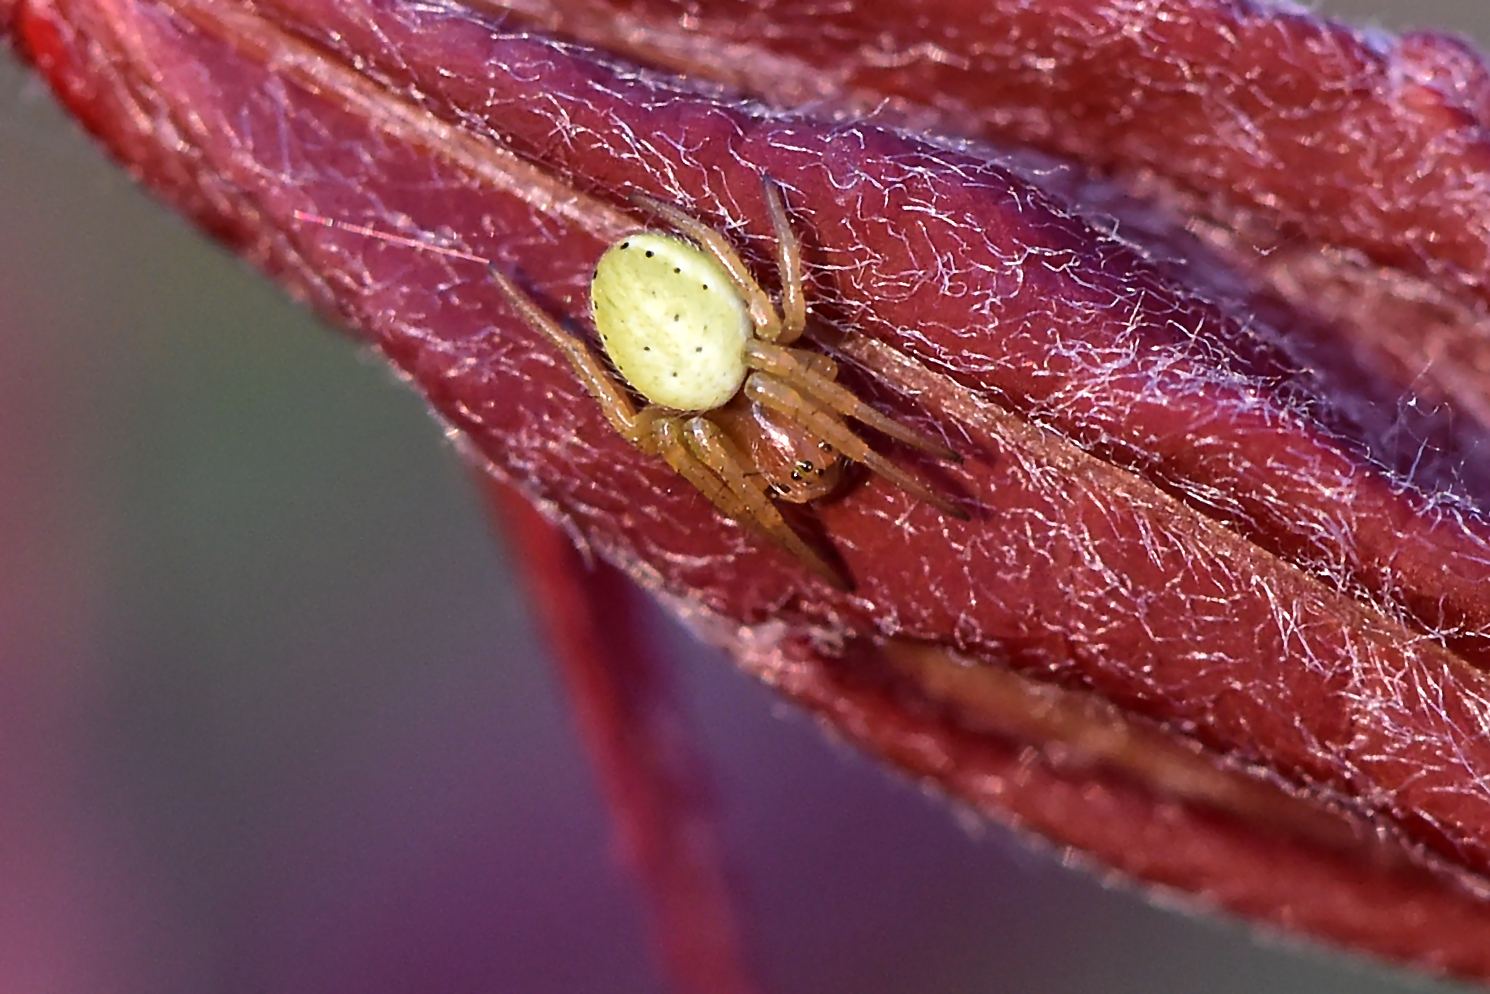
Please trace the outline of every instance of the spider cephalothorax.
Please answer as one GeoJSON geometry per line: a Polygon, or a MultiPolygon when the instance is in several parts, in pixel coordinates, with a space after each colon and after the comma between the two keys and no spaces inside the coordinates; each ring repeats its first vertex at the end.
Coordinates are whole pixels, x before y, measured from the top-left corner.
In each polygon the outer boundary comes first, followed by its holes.
{"type": "Polygon", "coordinates": [[[639,409],[585,343],[564,331],[508,278],[493,268],[494,279],[520,315],[564,353],[615,429],[641,450],[660,456],[731,518],[759,528],[831,583],[847,588],[847,580],[787,524],[772,500],[805,502],[827,495],[839,484],[845,459],[860,462],[912,495],[957,518],[966,516],[918,477],[875,452],[841,420],[846,415],[940,459],[957,460],[953,451],[871,408],[836,381],[836,363],[821,353],[789,347],[803,332],[806,321],[799,244],[789,224],[779,186],[766,177],[765,200],[775,231],[782,292],[780,312],[723,235],[672,205],[635,193],[632,202],[667,221],[686,237],[646,231],[627,236],[602,254],[591,287],[592,315],[606,355],[625,382],[649,403],[639,409]]]}

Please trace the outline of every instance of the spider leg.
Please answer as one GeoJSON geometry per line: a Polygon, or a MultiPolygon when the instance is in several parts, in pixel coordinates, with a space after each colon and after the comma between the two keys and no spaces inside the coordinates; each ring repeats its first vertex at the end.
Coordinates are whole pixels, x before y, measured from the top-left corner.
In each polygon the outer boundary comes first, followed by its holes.
{"type": "Polygon", "coordinates": [[[780,333],[771,340],[783,345],[795,341],[805,329],[806,313],[802,276],[800,243],[790,224],[786,211],[780,185],[768,176],[763,176],[765,202],[776,236],[778,269],[782,292],[782,323],[780,333]]]}
{"type": "Polygon", "coordinates": [[[633,192],[628,199],[634,204],[662,218],[694,241],[723,268],[746,301],[749,312],[758,334],[773,341],[779,337],[781,330],[781,320],[771,303],[769,296],[756,280],[745,263],[723,235],[675,206],[639,192],[633,192]]]}
{"type": "Polygon", "coordinates": [[[809,372],[828,381],[835,381],[838,371],[836,363],[827,356],[821,353],[804,350],[793,350],[795,358],[803,364],[809,372]]]}
{"type": "Polygon", "coordinates": [[[741,505],[723,479],[701,462],[688,446],[684,433],[682,419],[675,416],[663,416],[653,419],[649,427],[651,436],[648,440],[652,449],[666,461],[669,466],[705,496],[721,511],[732,518],[737,518],[741,505]]]}
{"type": "Polygon", "coordinates": [[[812,399],[803,396],[791,383],[758,371],[747,378],[744,388],[747,396],[803,425],[847,457],[865,465],[906,492],[935,507],[944,514],[960,520],[968,520],[968,514],[939,494],[917,476],[901,468],[872,449],[833,413],[823,409],[812,399]]]}
{"type": "Polygon", "coordinates": [[[663,457],[686,478],[698,485],[691,473],[709,475],[716,481],[714,490],[699,487],[721,511],[742,524],[755,527],[789,551],[817,575],[842,591],[851,589],[851,584],[843,574],[818,555],[789,525],[772,502],[759,478],[744,471],[744,458],[720,429],[706,418],[694,416],[685,423],[682,432],[677,431],[675,419],[669,419],[669,438],[664,442],[663,457]],[[683,464],[692,464],[686,471],[683,464]]]}
{"type": "Polygon", "coordinates": [[[823,402],[837,411],[872,427],[893,438],[945,461],[960,462],[961,457],[945,445],[901,424],[862,401],[850,391],[834,381],[836,366],[832,361],[818,354],[753,340],[746,345],[746,364],[823,402]]]}
{"type": "Polygon", "coordinates": [[[609,422],[624,437],[633,444],[641,446],[648,438],[652,417],[639,416],[633,403],[584,342],[566,332],[511,280],[494,266],[488,265],[490,274],[509,303],[530,326],[541,333],[568,358],[575,372],[585,387],[596,399],[609,422]]]}

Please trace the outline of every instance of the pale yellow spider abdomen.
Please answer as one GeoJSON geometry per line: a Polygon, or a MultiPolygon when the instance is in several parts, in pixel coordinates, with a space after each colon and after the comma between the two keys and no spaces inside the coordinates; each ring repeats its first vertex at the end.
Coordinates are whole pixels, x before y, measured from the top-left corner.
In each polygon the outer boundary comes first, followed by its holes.
{"type": "Polygon", "coordinates": [[[754,329],[746,303],[722,266],[689,241],[663,234],[637,233],[612,246],[600,258],[591,287],[593,316],[604,350],[621,376],[651,403],[682,412],[703,412],[723,405],[739,391],[748,371],[743,350],[754,329]]]}

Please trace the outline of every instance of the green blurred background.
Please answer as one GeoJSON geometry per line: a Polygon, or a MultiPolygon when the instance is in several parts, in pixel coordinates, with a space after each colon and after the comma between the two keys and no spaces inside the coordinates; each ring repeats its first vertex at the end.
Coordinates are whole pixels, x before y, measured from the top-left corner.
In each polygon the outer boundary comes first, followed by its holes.
{"type": "MultiPolygon", "coordinates": [[[[63,120],[41,87],[7,62],[0,134],[0,740],[0,994],[224,992],[661,992],[635,898],[616,868],[606,819],[544,652],[456,457],[417,399],[374,361],[143,196],[63,120]]],[[[815,727],[658,619],[675,653],[716,781],[762,973],[771,992],[1282,992],[1447,990],[1357,962],[1154,907],[996,829],[981,827],[820,735],[815,727]]],[[[1447,26],[1490,43],[1490,6],[1465,2],[1334,0],[1323,9],[1382,27],[1447,26]]]]}

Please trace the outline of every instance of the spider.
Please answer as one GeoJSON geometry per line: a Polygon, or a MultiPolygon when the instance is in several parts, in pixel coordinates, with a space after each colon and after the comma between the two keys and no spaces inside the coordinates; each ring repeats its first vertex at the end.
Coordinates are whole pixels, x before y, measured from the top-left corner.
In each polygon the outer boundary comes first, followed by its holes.
{"type": "Polygon", "coordinates": [[[584,342],[565,331],[506,276],[492,266],[491,275],[517,313],[565,355],[614,428],[641,451],[661,457],[728,517],[764,532],[821,577],[846,590],[851,584],[789,525],[772,500],[802,503],[828,495],[839,485],[846,460],[858,461],[910,494],[961,520],[967,515],[915,475],[875,452],[842,421],[845,415],[939,459],[960,461],[955,452],[873,409],[836,381],[837,365],[823,354],[790,347],[803,333],[806,321],[799,243],[790,226],[779,184],[764,176],[765,201],[775,233],[782,294],[780,311],[724,236],[673,205],[636,192],[628,199],[688,237],[645,231],[630,235],[608,248],[597,264],[590,291],[592,317],[607,358],[629,387],[648,402],[640,409],[584,342]]]}

